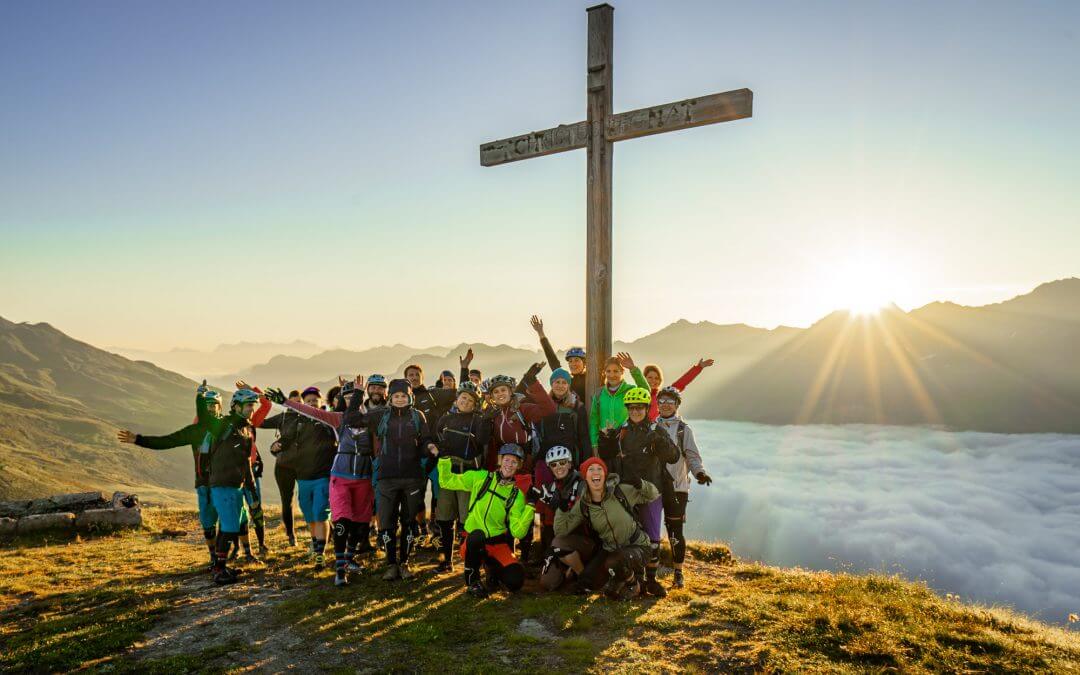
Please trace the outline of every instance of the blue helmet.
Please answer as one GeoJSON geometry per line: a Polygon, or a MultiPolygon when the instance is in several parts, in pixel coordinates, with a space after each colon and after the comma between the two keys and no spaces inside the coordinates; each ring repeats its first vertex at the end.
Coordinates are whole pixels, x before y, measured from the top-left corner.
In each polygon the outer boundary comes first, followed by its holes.
{"type": "Polygon", "coordinates": [[[204,401],[209,404],[213,403],[222,404],[222,396],[219,392],[211,390],[205,390],[201,395],[204,401]]]}
{"type": "Polygon", "coordinates": [[[580,347],[572,347],[567,350],[566,355],[566,359],[573,358],[577,358],[586,359],[586,353],[584,349],[580,347]]]}
{"type": "Polygon", "coordinates": [[[506,455],[512,455],[523,461],[525,456],[523,450],[519,445],[512,443],[505,443],[499,449],[498,454],[500,457],[506,455]]]}
{"type": "Polygon", "coordinates": [[[367,378],[366,387],[369,387],[373,385],[386,387],[388,383],[384,375],[378,374],[372,374],[367,378]]]}
{"type": "Polygon", "coordinates": [[[231,405],[244,404],[257,402],[259,399],[259,394],[250,389],[240,389],[233,393],[231,401],[231,405]]]}

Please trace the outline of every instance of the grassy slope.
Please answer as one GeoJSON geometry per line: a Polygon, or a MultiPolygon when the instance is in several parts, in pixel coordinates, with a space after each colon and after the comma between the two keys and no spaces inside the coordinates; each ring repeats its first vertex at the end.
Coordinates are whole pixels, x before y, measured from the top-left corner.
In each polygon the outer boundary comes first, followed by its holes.
{"type": "Polygon", "coordinates": [[[1042,625],[1005,610],[979,608],[938,597],[924,586],[882,576],[852,576],[779,569],[732,561],[722,546],[694,545],[688,576],[694,590],[674,592],[666,600],[613,603],[603,599],[529,593],[476,602],[462,593],[459,575],[435,577],[427,560],[415,585],[388,585],[369,575],[340,590],[331,586],[329,571],[311,569],[300,549],[283,549],[280,529],[271,531],[272,557],[269,565],[248,567],[242,583],[223,589],[212,586],[200,568],[205,558],[192,512],[148,510],[148,527],[142,531],[94,537],[80,542],[27,540],[0,549],[0,670],[97,670],[142,672],[231,671],[247,669],[460,671],[748,671],[859,672],[898,669],[910,671],[1080,672],[1080,636],[1042,625]],[[175,539],[157,534],[164,527],[187,529],[192,535],[175,539]]]}

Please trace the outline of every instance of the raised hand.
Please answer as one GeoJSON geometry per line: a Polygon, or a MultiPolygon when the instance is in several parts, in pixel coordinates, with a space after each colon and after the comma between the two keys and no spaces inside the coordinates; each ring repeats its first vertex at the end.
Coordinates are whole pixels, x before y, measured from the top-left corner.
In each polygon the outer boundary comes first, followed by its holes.
{"type": "Polygon", "coordinates": [[[459,357],[459,366],[462,368],[468,368],[473,360],[474,356],[473,348],[472,350],[471,346],[467,351],[466,355],[462,357],[459,357]]]}
{"type": "Polygon", "coordinates": [[[347,380],[342,376],[340,374],[337,378],[338,380],[338,384],[341,388],[344,386],[347,380]]]}
{"type": "Polygon", "coordinates": [[[530,320],[530,323],[532,327],[536,332],[540,338],[545,337],[543,323],[542,319],[537,315],[533,315],[530,320]]]}
{"type": "Polygon", "coordinates": [[[702,369],[709,367],[714,365],[714,359],[710,358],[707,359],[703,358],[699,360],[697,366],[702,369]]]}
{"type": "Polygon", "coordinates": [[[285,403],[286,397],[284,393],[280,389],[272,387],[268,387],[264,393],[264,396],[272,402],[280,405],[285,403]]]}
{"type": "Polygon", "coordinates": [[[363,375],[357,374],[354,381],[355,390],[359,392],[363,391],[364,387],[365,378],[363,375]]]}
{"type": "Polygon", "coordinates": [[[620,352],[617,354],[617,358],[620,364],[624,368],[629,370],[634,368],[635,364],[633,359],[629,353],[625,352],[620,352]]]}
{"type": "Polygon", "coordinates": [[[237,390],[242,389],[252,389],[244,380],[240,379],[235,382],[235,387],[237,390]]]}
{"type": "Polygon", "coordinates": [[[118,430],[117,437],[120,443],[134,444],[136,440],[137,434],[125,429],[118,430]]]}
{"type": "Polygon", "coordinates": [[[541,371],[546,364],[543,362],[538,362],[533,364],[525,374],[523,379],[528,380],[535,378],[537,374],[541,371]]]}
{"type": "Polygon", "coordinates": [[[201,384],[197,388],[197,393],[200,395],[204,394],[208,389],[207,379],[203,379],[201,384]]]}

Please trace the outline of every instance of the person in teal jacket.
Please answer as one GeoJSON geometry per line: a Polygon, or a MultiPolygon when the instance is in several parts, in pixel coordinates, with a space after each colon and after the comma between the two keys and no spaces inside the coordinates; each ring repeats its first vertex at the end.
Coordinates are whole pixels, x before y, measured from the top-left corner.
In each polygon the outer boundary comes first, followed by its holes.
{"type": "Polygon", "coordinates": [[[605,384],[593,398],[589,418],[591,443],[594,456],[598,456],[600,434],[619,428],[626,422],[628,415],[622,399],[628,390],[635,387],[649,388],[649,384],[628,353],[621,352],[615,357],[611,357],[606,361],[604,371],[605,384]],[[634,384],[624,382],[625,369],[630,369],[634,384]]]}
{"type": "Polygon", "coordinates": [[[465,581],[469,595],[480,598],[486,597],[490,591],[482,584],[480,567],[488,568],[489,587],[497,587],[500,583],[511,592],[516,592],[523,586],[525,577],[524,567],[513,553],[513,540],[522,538],[533,525],[535,504],[541,493],[535,486],[523,493],[517,486],[515,475],[524,462],[525,454],[520,446],[507,442],[498,451],[498,471],[471,470],[458,474],[453,472],[451,459],[445,456],[437,462],[440,488],[447,490],[461,490],[470,492],[468,515],[463,526],[467,534],[462,547],[465,581]]]}

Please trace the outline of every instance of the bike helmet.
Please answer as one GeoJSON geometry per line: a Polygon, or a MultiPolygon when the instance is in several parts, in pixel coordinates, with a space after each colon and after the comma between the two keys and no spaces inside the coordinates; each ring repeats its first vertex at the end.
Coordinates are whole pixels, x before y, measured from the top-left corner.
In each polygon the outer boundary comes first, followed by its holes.
{"type": "Polygon", "coordinates": [[[348,381],[343,385],[342,385],[338,395],[345,396],[351,394],[355,391],[355,381],[348,381]]]}
{"type": "Polygon", "coordinates": [[[573,458],[571,451],[564,446],[552,446],[547,452],[545,458],[545,463],[549,464],[564,460],[572,462],[573,458]]]}
{"type": "Polygon", "coordinates": [[[480,387],[480,391],[482,394],[486,394],[490,392],[490,378],[486,378],[481,381],[480,387]]]}
{"type": "Polygon", "coordinates": [[[584,349],[580,347],[572,347],[567,350],[566,355],[566,359],[573,358],[577,358],[586,359],[586,353],[584,349]]]}
{"type": "Polygon", "coordinates": [[[470,395],[478,403],[480,402],[481,394],[478,388],[473,382],[466,380],[459,385],[457,389],[457,394],[459,395],[464,393],[470,395]]]}
{"type": "Polygon", "coordinates": [[[514,377],[505,375],[496,375],[488,380],[488,391],[492,393],[496,387],[503,386],[508,386],[513,391],[516,387],[516,380],[514,377]]]}
{"type": "Polygon", "coordinates": [[[673,386],[668,386],[663,388],[658,392],[657,399],[660,403],[664,398],[673,399],[678,407],[682,401],[681,392],[673,386]]]}
{"type": "Polygon", "coordinates": [[[523,450],[519,445],[511,443],[506,443],[501,446],[498,452],[498,456],[512,455],[523,461],[525,456],[523,450]]]}
{"type": "Polygon", "coordinates": [[[388,383],[384,375],[378,374],[371,374],[367,379],[366,386],[369,387],[374,385],[386,387],[388,383]]]}
{"type": "Polygon", "coordinates": [[[250,389],[238,389],[233,395],[231,399],[231,405],[244,405],[248,403],[252,403],[257,402],[259,398],[259,394],[250,389]]]}
{"type": "Polygon", "coordinates": [[[315,386],[310,386],[305,388],[301,394],[301,398],[305,397],[309,395],[313,394],[321,398],[321,392],[319,388],[315,386]]]}
{"type": "Polygon", "coordinates": [[[636,405],[649,405],[651,402],[651,396],[649,390],[641,387],[633,387],[624,394],[623,402],[625,406],[636,405]]]}
{"type": "Polygon", "coordinates": [[[204,401],[209,404],[215,403],[220,404],[222,403],[222,396],[219,392],[210,390],[206,390],[201,394],[204,401]]]}

